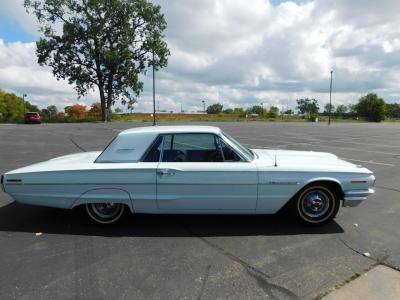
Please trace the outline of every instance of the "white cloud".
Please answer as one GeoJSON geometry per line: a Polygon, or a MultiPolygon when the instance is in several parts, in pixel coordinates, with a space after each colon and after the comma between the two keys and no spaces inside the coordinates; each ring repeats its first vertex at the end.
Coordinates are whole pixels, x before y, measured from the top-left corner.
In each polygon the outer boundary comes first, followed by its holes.
{"type": "MultiPolygon", "coordinates": [[[[400,42],[400,20],[398,16],[400,2],[396,0],[372,1],[359,0],[351,1],[342,0],[332,1],[317,0],[300,4],[288,1],[275,7],[266,0],[247,1],[243,0],[230,1],[224,0],[178,0],[174,1],[158,0],[168,23],[166,34],[171,53],[168,67],[157,73],[157,96],[161,109],[180,111],[182,103],[184,110],[202,110],[202,99],[208,103],[221,102],[227,107],[248,106],[261,103],[294,107],[296,98],[309,96],[320,99],[322,105],[329,100],[329,70],[334,69],[334,100],[337,104],[357,101],[358,96],[371,91],[377,92],[389,101],[399,100],[400,42]]],[[[15,43],[6,45],[0,42],[0,87],[23,93],[26,89],[42,104],[59,102],[61,98],[64,103],[76,101],[76,93],[67,83],[55,81],[49,69],[40,67],[36,63],[34,44],[15,43]]],[[[152,110],[151,76],[143,76],[145,90],[139,98],[138,110],[152,110]]],[[[22,14],[20,5],[8,0],[7,13],[17,16],[22,14]]],[[[33,32],[34,19],[30,17],[20,18],[23,26],[33,32]]],[[[84,100],[88,103],[97,98],[92,93],[84,100]]]]}
{"type": "MultiPolygon", "coordinates": [[[[35,53],[36,46],[35,43],[22,43],[18,42],[6,44],[0,38],[0,88],[20,94],[26,93],[28,95],[27,100],[42,107],[52,104],[56,104],[60,109],[67,105],[83,101],[77,99],[76,93],[73,89],[67,82],[62,80],[58,81],[53,75],[49,68],[40,66],[36,63],[37,59],[35,53]]],[[[97,98],[94,92],[87,96],[83,102],[92,103],[97,98]]]]}

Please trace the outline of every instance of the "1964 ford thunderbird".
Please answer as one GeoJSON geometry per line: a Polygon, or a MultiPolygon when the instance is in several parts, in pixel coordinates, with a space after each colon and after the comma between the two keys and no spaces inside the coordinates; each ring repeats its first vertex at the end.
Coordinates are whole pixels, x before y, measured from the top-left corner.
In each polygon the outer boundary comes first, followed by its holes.
{"type": "Polygon", "coordinates": [[[332,154],[319,152],[248,149],[218,128],[206,126],[162,126],[136,128],[123,131],[101,152],[88,152],[63,156],[8,172],[1,179],[2,189],[18,202],[30,204],[70,209],[82,205],[91,219],[102,224],[110,224],[120,219],[127,208],[133,213],[225,214],[272,214],[284,207],[291,207],[299,220],[311,224],[323,224],[335,218],[342,200],[344,206],[356,206],[374,192],[372,188],[375,178],[372,172],[365,168],[342,160],[332,154]]]}

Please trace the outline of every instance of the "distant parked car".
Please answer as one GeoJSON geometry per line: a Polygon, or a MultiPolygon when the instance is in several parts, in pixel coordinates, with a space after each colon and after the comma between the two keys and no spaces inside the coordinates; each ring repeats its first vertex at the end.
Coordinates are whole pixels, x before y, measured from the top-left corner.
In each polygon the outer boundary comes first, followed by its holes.
{"type": "Polygon", "coordinates": [[[343,206],[357,206],[375,192],[372,187],[376,179],[370,170],[342,160],[333,154],[307,151],[248,149],[218,128],[205,126],[154,126],[130,129],[122,132],[102,151],[79,153],[56,158],[9,172],[0,178],[3,190],[18,202],[30,204],[63,208],[85,207],[88,216],[98,223],[107,224],[117,221],[127,207],[132,213],[221,214],[273,214],[285,206],[291,206],[297,217],[304,222],[316,225],[325,223],[333,219],[337,213],[342,200],[343,206]]]}
{"type": "Polygon", "coordinates": [[[33,123],[40,124],[41,122],[41,118],[38,112],[27,112],[25,115],[24,121],[26,125],[27,124],[33,123]]]}

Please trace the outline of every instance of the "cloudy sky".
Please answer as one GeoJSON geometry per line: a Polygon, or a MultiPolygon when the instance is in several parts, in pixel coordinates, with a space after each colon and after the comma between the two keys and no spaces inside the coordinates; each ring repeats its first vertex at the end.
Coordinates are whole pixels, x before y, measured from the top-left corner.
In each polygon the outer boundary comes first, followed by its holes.
{"type": "MultiPolygon", "coordinates": [[[[161,5],[168,24],[166,37],[171,53],[168,67],[157,73],[157,97],[161,109],[178,111],[182,108],[189,111],[202,109],[202,99],[208,104],[220,102],[226,107],[246,107],[262,103],[267,107],[277,105],[282,108],[294,108],[296,99],[300,97],[315,97],[323,104],[329,100],[329,86],[330,70],[333,70],[333,104],[346,104],[354,102],[362,95],[371,91],[376,92],[388,102],[400,102],[400,0],[337,0],[333,1],[225,0],[154,0],[153,2],[161,5]]],[[[33,16],[27,15],[22,5],[23,0],[0,0],[0,88],[20,94],[27,93],[29,101],[42,107],[53,103],[60,108],[75,103],[92,103],[98,98],[95,92],[78,100],[74,89],[65,82],[55,80],[49,69],[38,66],[35,54],[35,41],[38,37],[37,25],[33,16]]],[[[150,77],[143,77],[145,87],[136,106],[136,111],[150,111],[152,106],[150,77]]]]}

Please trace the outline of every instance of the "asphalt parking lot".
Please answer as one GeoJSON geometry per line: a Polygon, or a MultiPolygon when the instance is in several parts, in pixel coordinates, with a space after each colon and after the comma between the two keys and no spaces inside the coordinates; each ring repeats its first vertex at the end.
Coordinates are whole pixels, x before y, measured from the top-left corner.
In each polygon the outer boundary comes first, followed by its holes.
{"type": "MultiPolygon", "coordinates": [[[[0,192],[0,299],[223,299],[256,299],[261,298],[284,299],[309,299],[318,297],[380,263],[400,270],[400,124],[334,124],[329,127],[325,124],[263,123],[214,123],[249,147],[307,150],[330,152],[355,163],[364,165],[376,173],[376,193],[368,201],[355,208],[341,208],[335,221],[327,226],[316,228],[301,226],[285,215],[269,216],[199,216],[131,215],[117,226],[104,229],[91,224],[80,212],[22,205],[14,202],[6,195],[0,192]]],[[[84,124],[0,125],[0,173],[57,156],[83,151],[100,150],[120,131],[126,128],[146,125],[141,123],[121,123],[101,124],[84,124]]]]}

